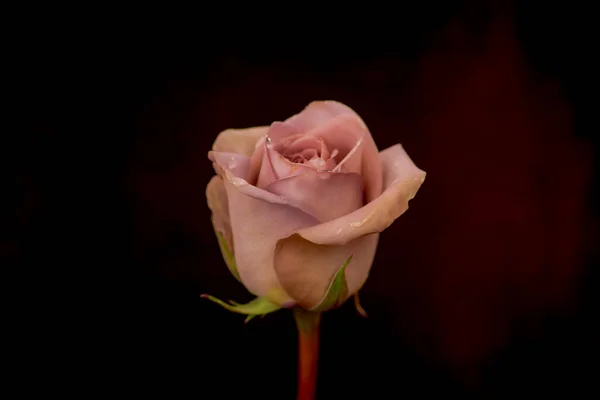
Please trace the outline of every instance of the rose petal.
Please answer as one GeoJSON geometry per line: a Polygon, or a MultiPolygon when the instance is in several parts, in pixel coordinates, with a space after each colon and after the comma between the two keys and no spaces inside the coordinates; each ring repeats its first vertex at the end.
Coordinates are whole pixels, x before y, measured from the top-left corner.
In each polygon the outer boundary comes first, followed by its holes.
{"type": "Polygon", "coordinates": [[[336,245],[319,245],[306,240],[297,234],[294,234],[277,242],[274,259],[275,270],[279,281],[282,287],[297,303],[308,310],[319,305],[326,295],[330,284],[335,275],[351,254],[352,259],[346,268],[345,275],[348,288],[348,296],[352,295],[357,292],[366,280],[375,255],[379,234],[372,234],[358,238],[342,246],[336,245]]]}
{"type": "MultiPolygon", "coordinates": [[[[322,138],[319,138],[320,146],[320,158],[321,158],[327,161],[330,159],[330,155],[332,157],[336,156],[331,154],[325,142],[322,138]]],[[[336,151],[335,155],[336,153],[340,151],[336,151]]]]}
{"type": "Polygon", "coordinates": [[[313,149],[304,149],[300,154],[296,153],[301,159],[306,160],[310,160],[314,158],[319,158],[319,154],[318,154],[317,150],[313,149]]]}
{"type": "Polygon", "coordinates": [[[425,178],[425,172],[417,168],[400,145],[395,145],[381,152],[380,157],[383,168],[385,191],[380,197],[352,213],[325,223],[300,230],[296,233],[278,242],[275,254],[275,270],[283,289],[301,305],[306,308],[316,307],[325,295],[331,281],[347,257],[352,254],[353,258],[346,270],[346,278],[349,296],[361,288],[366,280],[374,257],[378,238],[378,233],[385,229],[408,208],[408,201],[414,197],[425,178]]]}
{"type": "Polygon", "coordinates": [[[344,164],[346,164],[348,172],[352,172],[361,173],[362,163],[362,153],[364,149],[363,145],[365,132],[368,134],[361,120],[357,117],[353,115],[341,115],[333,118],[321,125],[307,132],[305,136],[312,137],[317,137],[322,139],[326,142],[328,146],[338,150],[339,157],[343,156],[344,164]]]}
{"type": "Polygon", "coordinates": [[[281,197],[250,184],[246,180],[242,178],[244,170],[248,168],[249,162],[248,157],[240,155],[228,153],[221,153],[210,151],[209,157],[217,167],[217,172],[224,180],[228,182],[248,196],[273,203],[283,204],[287,204],[287,201],[281,197]],[[231,169],[232,165],[235,168],[231,169]]]}
{"type": "Polygon", "coordinates": [[[311,171],[307,173],[276,181],[267,186],[265,190],[284,197],[290,205],[294,206],[315,217],[321,222],[326,222],[353,212],[362,206],[363,196],[363,181],[361,176],[355,173],[336,173],[311,171]]]}
{"type": "Polygon", "coordinates": [[[242,178],[235,177],[230,171],[224,169],[224,180],[229,183],[235,187],[247,196],[260,200],[261,200],[276,204],[283,204],[288,205],[287,200],[281,196],[276,195],[250,184],[242,178]]]}
{"type": "MultiPolygon", "coordinates": [[[[361,136],[364,140],[363,149],[360,153],[360,172],[365,180],[365,190],[367,202],[374,200],[382,192],[381,168],[376,145],[368,129],[360,117],[349,107],[341,103],[333,101],[319,101],[311,103],[300,113],[285,121],[299,130],[315,136],[324,135],[324,131],[331,131],[324,136],[331,148],[336,148],[344,155],[348,154],[358,141],[361,136]],[[343,116],[356,118],[344,119],[325,128],[329,121],[343,116]],[[307,132],[314,130],[318,132],[307,132]]],[[[349,172],[358,172],[353,165],[347,165],[349,172]]]]}
{"type": "Polygon", "coordinates": [[[334,101],[313,101],[303,111],[287,119],[285,122],[302,132],[306,132],[325,123],[332,118],[339,115],[348,114],[355,114],[355,112],[344,104],[334,101]]]}
{"type": "MultiPolygon", "coordinates": [[[[288,307],[295,304],[281,287],[276,276],[273,264],[273,256],[276,244],[278,240],[287,236],[299,229],[314,225],[318,223],[314,218],[293,207],[283,204],[276,204],[248,195],[247,189],[254,186],[237,186],[226,180],[225,185],[227,192],[234,247],[234,252],[238,270],[242,282],[249,291],[258,296],[265,296],[272,302],[288,307]]],[[[260,189],[255,189],[264,192],[260,189]]]]}
{"type": "Polygon", "coordinates": [[[345,172],[352,171],[356,171],[360,172],[362,165],[362,157],[363,145],[364,141],[362,137],[356,142],[355,145],[332,171],[333,172],[337,172],[341,171],[345,172]]]}
{"type": "Polygon", "coordinates": [[[267,135],[270,139],[271,143],[275,145],[291,137],[300,133],[297,128],[292,125],[285,122],[276,121],[271,124],[268,130],[267,135]]]}
{"type": "MultiPolygon", "coordinates": [[[[208,158],[215,163],[222,169],[230,171],[234,176],[242,179],[246,176],[250,166],[250,158],[247,156],[234,153],[226,153],[213,151],[209,151],[208,158]]],[[[216,174],[222,175],[219,169],[215,168],[216,174]]]]}
{"type": "Polygon", "coordinates": [[[221,132],[217,137],[213,145],[212,150],[217,152],[234,153],[244,155],[250,157],[254,151],[256,142],[262,137],[266,135],[270,127],[262,126],[260,127],[256,127],[244,129],[228,129],[221,132]]]}
{"type": "Polygon", "coordinates": [[[263,161],[264,155],[264,146],[267,136],[264,136],[257,141],[255,149],[250,159],[250,166],[245,178],[249,183],[253,185],[257,185],[258,178],[263,161]]]}
{"type": "Polygon", "coordinates": [[[327,162],[321,158],[312,158],[303,164],[308,165],[318,171],[322,171],[327,172],[331,171],[335,166],[335,160],[330,158],[327,162]]]}
{"type": "Polygon", "coordinates": [[[223,235],[230,249],[232,249],[232,239],[227,196],[226,191],[222,177],[218,176],[214,176],[206,187],[206,195],[208,206],[212,213],[212,217],[215,228],[217,230],[223,235]]]}
{"type": "Polygon", "coordinates": [[[383,178],[385,190],[378,198],[352,213],[325,223],[298,231],[298,234],[307,240],[319,244],[328,244],[343,245],[359,237],[366,235],[383,231],[397,218],[408,209],[408,201],[414,197],[424,180],[426,173],[418,168],[407,155],[402,146],[398,144],[390,147],[380,153],[380,158],[383,168],[383,178]]]}
{"type": "Polygon", "coordinates": [[[299,137],[291,143],[286,145],[285,147],[279,150],[282,154],[287,156],[288,154],[299,153],[305,150],[312,150],[319,153],[323,145],[323,141],[318,138],[304,135],[299,137]]]}
{"type": "Polygon", "coordinates": [[[282,179],[309,172],[314,170],[314,168],[308,165],[291,162],[276,151],[268,141],[264,143],[263,159],[257,182],[257,187],[264,188],[273,182],[282,179]]]}

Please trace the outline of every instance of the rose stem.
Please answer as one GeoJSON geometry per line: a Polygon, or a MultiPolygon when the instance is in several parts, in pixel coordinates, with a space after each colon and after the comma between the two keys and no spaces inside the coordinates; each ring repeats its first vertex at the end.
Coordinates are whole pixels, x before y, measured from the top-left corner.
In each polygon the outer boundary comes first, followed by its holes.
{"type": "Polygon", "coordinates": [[[298,385],[297,400],[315,400],[318,363],[319,339],[319,333],[321,313],[311,312],[300,309],[294,309],[294,315],[298,331],[298,385]]]}

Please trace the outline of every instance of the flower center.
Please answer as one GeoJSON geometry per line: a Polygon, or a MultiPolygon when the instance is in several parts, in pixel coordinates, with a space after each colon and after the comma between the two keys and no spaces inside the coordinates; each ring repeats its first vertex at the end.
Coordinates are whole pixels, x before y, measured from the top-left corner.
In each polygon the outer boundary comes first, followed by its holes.
{"type": "Polygon", "coordinates": [[[309,165],[318,170],[324,170],[331,171],[337,164],[335,157],[339,154],[337,148],[330,152],[325,141],[321,138],[301,135],[294,135],[283,140],[274,147],[277,152],[293,163],[309,165]]]}

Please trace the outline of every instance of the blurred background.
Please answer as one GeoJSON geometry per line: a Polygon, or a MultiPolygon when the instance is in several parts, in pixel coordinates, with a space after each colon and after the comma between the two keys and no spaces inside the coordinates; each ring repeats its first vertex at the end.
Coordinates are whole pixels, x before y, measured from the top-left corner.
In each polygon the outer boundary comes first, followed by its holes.
{"type": "Polygon", "coordinates": [[[24,394],[35,391],[87,398],[100,393],[165,397],[294,399],[296,380],[296,333],[291,313],[283,311],[249,322],[199,297],[202,292],[244,303],[253,297],[229,274],[219,251],[203,191],[214,172],[206,156],[217,134],[225,129],[265,125],[300,112],[310,101],[332,99],[348,104],[365,120],[381,150],[399,142],[428,177],[407,212],[383,233],[369,280],[360,295],[369,318],[361,318],[350,303],[323,317],[318,398],[430,398],[441,395],[499,399],[560,393],[574,399],[598,390],[597,346],[598,258],[598,127],[591,110],[591,83],[598,75],[590,68],[591,30],[576,2],[447,2],[400,3],[388,10],[344,5],[330,17],[318,6],[290,3],[290,11],[243,9],[182,13],[172,18],[160,10],[150,18],[147,8],[124,20],[129,36],[117,36],[109,24],[100,26],[90,40],[58,23],[36,36],[19,95],[27,110],[21,121],[28,133],[15,136],[18,151],[7,151],[9,177],[0,251],[7,308],[5,350],[11,378],[24,394]]]}

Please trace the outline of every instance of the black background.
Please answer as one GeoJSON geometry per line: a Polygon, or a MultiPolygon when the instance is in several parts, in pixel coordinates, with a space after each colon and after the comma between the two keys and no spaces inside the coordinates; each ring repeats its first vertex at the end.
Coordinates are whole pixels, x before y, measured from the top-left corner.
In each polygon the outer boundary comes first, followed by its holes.
{"type": "Polygon", "coordinates": [[[400,142],[428,177],[408,212],[383,233],[371,276],[360,295],[370,318],[362,319],[349,304],[324,316],[318,398],[425,398],[457,395],[469,398],[502,398],[561,393],[574,398],[596,389],[598,331],[594,329],[598,286],[597,257],[598,147],[590,87],[597,77],[589,62],[593,49],[587,11],[571,1],[552,6],[542,2],[424,2],[400,4],[387,10],[345,5],[334,11],[299,3],[284,9],[207,9],[174,13],[144,8],[110,22],[94,11],[62,23],[39,13],[26,42],[14,41],[17,91],[12,99],[18,129],[6,130],[10,146],[3,146],[8,173],[2,247],[6,379],[25,394],[33,392],[87,398],[98,394],[174,398],[295,398],[296,335],[291,313],[282,311],[244,325],[243,318],[198,297],[202,292],[243,302],[252,298],[230,275],[222,261],[203,192],[213,172],[206,155],[220,130],[262,125],[294,115],[312,100],[331,99],[346,103],[363,117],[381,150],[400,142]]]}

